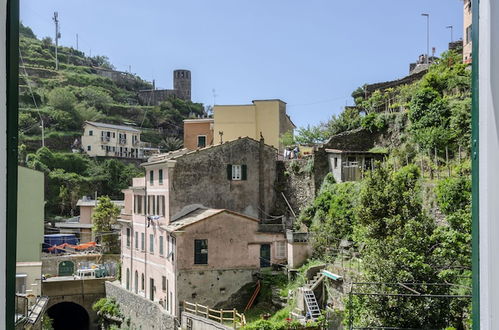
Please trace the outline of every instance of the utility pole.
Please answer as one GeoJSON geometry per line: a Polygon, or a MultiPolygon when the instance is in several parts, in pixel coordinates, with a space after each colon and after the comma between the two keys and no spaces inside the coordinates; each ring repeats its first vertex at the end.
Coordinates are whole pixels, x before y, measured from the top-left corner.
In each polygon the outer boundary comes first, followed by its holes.
{"type": "Polygon", "coordinates": [[[79,45],[78,34],[76,34],[76,48],[77,52],[79,49],[79,45]]]}
{"type": "Polygon", "coordinates": [[[57,71],[58,69],[58,40],[60,37],[59,27],[58,12],[54,12],[53,20],[55,24],[55,67],[57,71]]]}
{"type": "Polygon", "coordinates": [[[454,26],[450,25],[445,27],[448,29],[450,29],[451,38],[451,42],[453,42],[453,27],[454,26]]]}
{"type": "Polygon", "coordinates": [[[427,44],[426,61],[427,66],[429,63],[429,37],[430,33],[429,30],[430,26],[429,19],[429,14],[425,13],[422,13],[421,15],[426,17],[427,19],[427,44]]]}

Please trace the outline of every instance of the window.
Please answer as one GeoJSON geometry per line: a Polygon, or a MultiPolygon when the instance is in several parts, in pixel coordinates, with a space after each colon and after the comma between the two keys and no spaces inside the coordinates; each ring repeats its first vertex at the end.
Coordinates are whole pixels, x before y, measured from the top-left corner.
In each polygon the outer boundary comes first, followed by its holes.
{"type": "Polygon", "coordinates": [[[163,171],[164,170],[160,169],[158,171],[158,176],[159,184],[162,185],[163,183],[163,171]]]}
{"type": "Polygon", "coordinates": [[[89,130],[88,134],[89,132],[89,136],[93,136],[93,130],[89,130]]]}
{"type": "Polygon", "coordinates": [[[206,147],[206,136],[202,135],[198,135],[200,136],[197,136],[197,141],[198,139],[197,146],[198,148],[202,148],[206,147]]]}
{"type": "Polygon", "coordinates": [[[126,228],[126,245],[129,249],[130,248],[131,240],[131,230],[130,228],[126,228]]]}
{"type": "Polygon", "coordinates": [[[128,267],[126,270],[126,289],[129,290],[130,290],[130,270],[128,267]]]}
{"type": "Polygon", "coordinates": [[[87,151],[91,151],[91,147],[89,144],[87,147],[87,151]]]}
{"type": "Polygon", "coordinates": [[[150,253],[154,253],[154,236],[155,235],[151,234],[149,236],[149,251],[150,253]]]}
{"type": "Polygon", "coordinates": [[[465,44],[467,44],[471,42],[472,40],[472,25],[469,25],[466,29],[465,34],[466,32],[465,39],[465,44]]]}
{"type": "Polygon", "coordinates": [[[338,158],[336,157],[334,157],[334,167],[336,170],[338,162],[338,158]]]}
{"type": "Polygon", "coordinates": [[[150,278],[150,286],[149,290],[150,294],[150,297],[149,297],[151,301],[154,301],[154,293],[155,289],[154,284],[154,279],[152,278],[150,278]]]}
{"type": "Polygon", "coordinates": [[[286,258],[286,241],[279,241],[277,242],[276,243],[276,258],[278,259],[282,259],[286,258]]]}
{"type": "Polygon", "coordinates": [[[135,249],[138,250],[138,232],[135,232],[135,249]]]}
{"type": "Polygon", "coordinates": [[[141,290],[144,291],[145,289],[145,280],[144,273],[142,273],[141,276],[141,290]]]}
{"type": "Polygon", "coordinates": [[[141,233],[141,251],[145,251],[145,233],[141,233]]]}
{"type": "Polygon", "coordinates": [[[149,170],[149,179],[150,185],[153,185],[154,177],[154,173],[152,169],[150,172],[149,170]]]}
{"type": "Polygon", "coordinates": [[[196,239],[194,242],[195,248],[195,254],[194,263],[197,264],[207,264],[208,260],[208,251],[207,240],[205,239],[200,240],[196,239]]]}
{"type": "Polygon", "coordinates": [[[233,165],[229,164],[228,166],[227,164],[227,179],[230,180],[236,181],[243,180],[247,180],[247,166],[245,165],[233,165]]]}
{"type": "Polygon", "coordinates": [[[157,196],[157,202],[156,207],[157,205],[156,215],[164,216],[165,214],[165,196],[157,196]]]}
{"type": "Polygon", "coordinates": [[[162,276],[162,290],[164,293],[167,289],[166,290],[166,285],[167,279],[166,281],[166,276],[162,276]]]}
{"type": "Polygon", "coordinates": [[[164,254],[164,245],[163,236],[160,236],[159,239],[159,253],[162,257],[164,254]]]}
{"type": "Polygon", "coordinates": [[[139,195],[135,195],[134,198],[134,213],[137,214],[142,214],[143,206],[143,196],[139,195]]]}

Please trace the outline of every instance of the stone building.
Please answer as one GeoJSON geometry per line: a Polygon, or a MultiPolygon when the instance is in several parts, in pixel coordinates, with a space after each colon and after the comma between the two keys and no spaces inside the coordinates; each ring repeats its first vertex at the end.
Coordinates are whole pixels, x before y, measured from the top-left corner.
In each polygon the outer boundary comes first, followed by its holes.
{"type": "Polygon", "coordinates": [[[145,90],[140,90],[138,95],[140,103],[144,105],[157,105],[162,102],[167,100],[170,97],[176,97],[181,99],[191,101],[191,72],[188,70],[180,69],[173,72],[173,89],[165,89],[159,90],[154,88],[145,90]]]}
{"type": "Polygon", "coordinates": [[[262,267],[286,261],[286,241],[283,231],[270,230],[260,222],[274,205],[275,197],[274,183],[276,179],[276,149],[250,138],[241,138],[236,140],[194,151],[184,149],[150,158],[147,163],[142,164],[145,169],[145,177],[134,179],[131,187],[125,190],[125,205],[119,221],[122,225],[122,287],[159,303],[172,315],[178,315],[179,302],[185,299],[212,305],[225,300],[243,285],[254,280],[252,275],[262,267]]]}
{"type": "Polygon", "coordinates": [[[255,139],[259,139],[262,135],[267,144],[283,152],[283,146],[280,140],[283,135],[289,132],[293,133],[295,126],[286,112],[286,103],[278,99],[272,100],[253,100],[252,104],[244,105],[215,105],[213,109],[214,117],[214,125],[215,145],[223,141],[230,141],[245,136],[255,139]]]}

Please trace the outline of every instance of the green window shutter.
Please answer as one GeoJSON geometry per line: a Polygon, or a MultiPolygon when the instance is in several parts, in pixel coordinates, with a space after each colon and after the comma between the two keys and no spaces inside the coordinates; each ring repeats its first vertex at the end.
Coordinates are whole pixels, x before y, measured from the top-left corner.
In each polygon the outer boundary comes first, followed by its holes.
{"type": "Polygon", "coordinates": [[[228,180],[232,180],[232,166],[233,165],[229,164],[227,166],[227,178],[228,180]]]}
{"type": "Polygon", "coordinates": [[[247,180],[247,165],[243,164],[242,166],[241,164],[241,179],[243,180],[247,180]]]}

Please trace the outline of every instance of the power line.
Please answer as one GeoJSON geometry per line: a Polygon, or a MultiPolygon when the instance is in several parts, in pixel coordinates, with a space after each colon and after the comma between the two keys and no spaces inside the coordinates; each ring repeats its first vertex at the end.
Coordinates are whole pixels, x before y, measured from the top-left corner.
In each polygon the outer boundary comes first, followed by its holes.
{"type": "MultiPolygon", "coordinates": [[[[19,48],[19,53],[26,81],[34,104],[40,119],[41,126],[42,130],[42,147],[46,146],[45,145],[44,124],[43,117],[42,117],[32,90],[30,81],[26,68],[20,47],[19,48]]],[[[32,127],[28,129],[29,131],[32,127]]]]}

